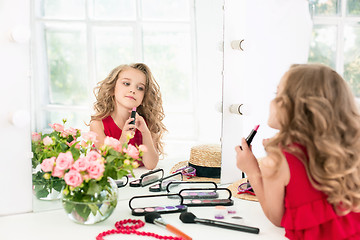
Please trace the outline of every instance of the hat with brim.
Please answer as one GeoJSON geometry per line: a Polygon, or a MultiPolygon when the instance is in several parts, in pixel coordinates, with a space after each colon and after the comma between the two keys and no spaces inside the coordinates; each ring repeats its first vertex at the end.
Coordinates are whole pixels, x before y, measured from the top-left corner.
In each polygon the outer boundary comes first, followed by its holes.
{"type": "Polygon", "coordinates": [[[220,183],[221,161],[221,146],[216,144],[207,144],[205,145],[198,145],[191,148],[190,157],[189,161],[183,161],[178,163],[171,168],[170,173],[176,172],[178,170],[187,166],[193,167],[196,171],[196,176],[192,176],[190,177],[184,176],[183,181],[212,181],[216,183],[220,183]]]}
{"type": "Polygon", "coordinates": [[[231,192],[233,197],[246,200],[254,201],[258,201],[258,198],[255,196],[247,193],[243,193],[239,194],[239,190],[238,189],[239,185],[246,182],[247,180],[247,178],[243,178],[233,183],[227,187],[231,192]]]}

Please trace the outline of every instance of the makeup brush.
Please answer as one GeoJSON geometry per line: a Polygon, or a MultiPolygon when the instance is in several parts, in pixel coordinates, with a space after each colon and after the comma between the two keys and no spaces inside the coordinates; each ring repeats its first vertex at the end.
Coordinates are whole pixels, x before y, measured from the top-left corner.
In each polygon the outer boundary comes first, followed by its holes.
{"type": "Polygon", "coordinates": [[[243,225],[241,225],[225,222],[215,220],[198,218],[192,213],[190,212],[184,212],[179,216],[180,220],[184,223],[200,223],[206,225],[235,230],[251,233],[258,234],[259,232],[259,228],[251,227],[243,225]]]}
{"type": "Polygon", "coordinates": [[[145,214],[145,221],[148,223],[152,223],[158,226],[166,228],[169,231],[184,239],[185,240],[191,240],[193,239],[178,229],[171,225],[164,222],[160,214],[155,212],[152,212],[150,213],[145,214]]]}

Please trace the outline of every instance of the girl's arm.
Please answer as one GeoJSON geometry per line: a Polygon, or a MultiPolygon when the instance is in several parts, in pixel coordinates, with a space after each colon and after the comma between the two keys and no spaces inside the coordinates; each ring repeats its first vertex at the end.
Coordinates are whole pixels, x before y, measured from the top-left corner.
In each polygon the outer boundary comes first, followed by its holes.
{"type": "Polygon", "coordinates": [[[142,157],[144,165],[147,169],[153,169],[157,166],[159,159],[159,155],[155,148],[153,140],[151,134],[150,130],[149,130],[143,117],[138,114],[137,113],[135,120],[135,125],[138,130],[142,133],[143,143],[146,146],[147,150],[142,157]]]}
{"type": "Polygon", "coordinates": [[[104,141],[106,136],[104,132],[104,128],[101,120],[92,120],[90,124],[90,131],[95,132],[97,135],[96,140],[98,141],[95,144],[96,147],[98,148],[103,145],[104,141]]]}
{"type": "Polygon", "coordinates": [[[286,164],[283,160],[278,167],[275,167],[274,161],[269,157],[264,158],[261,162],[260,165],[248,146],[244,138],[242,140],[242,151],[238,145],[235,149],[237,153],[237,167],[245,172],[252,187],[267,218],[276,226],[281,226],[281,222],[284,212],[284,203],[285,187],[290,179],[290,175],[287,163],[286,164]],[[277,171],[274,175],[275,169],[277,171]]]}

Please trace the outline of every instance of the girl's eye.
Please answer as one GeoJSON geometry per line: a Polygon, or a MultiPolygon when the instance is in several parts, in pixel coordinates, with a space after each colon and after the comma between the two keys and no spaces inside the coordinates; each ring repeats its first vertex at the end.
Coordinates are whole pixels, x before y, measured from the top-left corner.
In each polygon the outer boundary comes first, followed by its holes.
{"type": "Polygon", "coordinates": [[[131,84],[128,82],[124,82],[122,83],[126,86],[129,86],[131,84]]]}
{"type": "Polygon", "coordinates": [[[137,88],[139,91],[144,91],[144,87],[140,86],[137,88]]]}

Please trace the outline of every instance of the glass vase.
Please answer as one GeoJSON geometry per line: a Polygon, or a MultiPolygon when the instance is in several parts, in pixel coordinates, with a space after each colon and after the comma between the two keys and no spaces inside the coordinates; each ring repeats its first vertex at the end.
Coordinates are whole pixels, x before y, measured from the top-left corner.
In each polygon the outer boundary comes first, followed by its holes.
{"type": "Polygon", "coordinates": [[[63,207],[68,217],[73,221],[80,224],[94,224],[106,220],[113,212],[117,205],[118,191],[117,185],[113,179],[108,178],[106,184],[102,184],[94,183],[91,188],[97,189],[95,192],[88,189],[79,189],[71,191],[65,195],[63,192],[61,200],[63,207]],[[95,187],[94,184],[98,184],[95,187]]]}
{"type": "Polygon", "coordinates": [[[59,178],[50,176],[48,180],[44,178],[44,173],[42,172],[35,172],[37,173],[33,173],[33,194],[35,195],[37,199],[41,200],[45,200],[49,201],[54,200],[59,200],[61,196],[61,191],[65,185],[65,184],[64,180],[59,178]]]}

